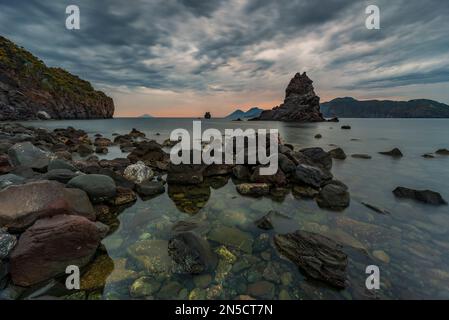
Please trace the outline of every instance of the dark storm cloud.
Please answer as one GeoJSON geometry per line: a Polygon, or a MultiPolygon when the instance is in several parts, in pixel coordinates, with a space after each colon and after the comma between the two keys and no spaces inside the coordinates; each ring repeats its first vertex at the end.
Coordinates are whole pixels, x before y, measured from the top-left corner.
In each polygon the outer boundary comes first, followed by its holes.
{"type": "Polygon", "coordinates": [[[28,49],[51,66],[61,66],[99,85],[116,87],[121,86],[176,90],[239,90],[270,74],[294,73],[300,68],[309,68],[326,75],[330,79],[338,72],[339,81],[338,86],[348,89],[360,87],[381,88],[415,84],[448,82],[448,64],[445,57],[449,43],[447,35],[449,7],[443,0],[413,1],[306,0],[145,0],[125,1],[113,0],[70,0],[52,1],[32,0],[20,1],[0,0],[0,33],[28,49]],[[367,30],[364,26],[365,6],[375,3],[381,7],[381,31],[367,30]],[[81,8],[81,31],[69,31],[65,29],[65,6],[76,3],[81,8]],[[293,45],[305,43],[311,34],[320,43],[309,52],[293,45]],[[319,58],[319,64],[309,65],[315,56],[319,58]]]}

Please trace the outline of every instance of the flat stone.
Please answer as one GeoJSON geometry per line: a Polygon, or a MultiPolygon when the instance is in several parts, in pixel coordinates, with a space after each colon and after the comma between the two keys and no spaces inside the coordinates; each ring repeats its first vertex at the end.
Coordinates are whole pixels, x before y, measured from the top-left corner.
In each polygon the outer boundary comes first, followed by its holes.
{"type": "Polygon", "coordinates": [[[401,198],[407,198],[416,200],[427,204],[436,205],[447,205],[447,201],[437,192],[429,190],[418,190],[402,187],[397,187],[393,192],[396,197],[401,198]]]}
{"type": "Polygon", "coordinates": [[[208,234],[208,238],[213,241],[217,242],[226,246],[234,247],[235,248],[241,250],[246,253],[252,253],[252,248],[254,240],[250,234],[239,230],[240,229],[224,226],[220,226],[210,230],[212,231],[208,234]]]}
{"type": "Polygon", "coordinates": [[[31,225],[38,219],[45,217],[62,214],[71,214],[83,216],[91,220],[95,220],[95,212],[85,192],[78,189],[67,189],[61,184],[55,181],[44,181],[46,180],[29,183],[24,185],[12,186],[0,191],[0,226],[22,230],[31,225]]]}

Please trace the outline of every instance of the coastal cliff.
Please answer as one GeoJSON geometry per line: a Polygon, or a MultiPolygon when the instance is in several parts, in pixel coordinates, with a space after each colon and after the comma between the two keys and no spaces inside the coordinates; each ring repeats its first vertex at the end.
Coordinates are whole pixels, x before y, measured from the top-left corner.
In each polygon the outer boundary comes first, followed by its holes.
{"type": "Polygon", "coordinates": [[[306,122],[314,122],[325,121],[320,111],[320,98],[314,93],[313,82],[304,72],[303,74],[297,73],[290,82],[286,90],[286,96],[283,104],[270,110],[263,111],[259,117],[252,120],[268,120],[306,122]]]}
{"type": "Polygon", "coordinates": [[[79,119],[112,118],[114,111],[114,105],[113,100],[101,91],[96,91],[90,83],[60,68],[48,68],[44,63],[29,52],[5,38],[0,36],[0,121],[9,120],[60,119],[79,119]]]}

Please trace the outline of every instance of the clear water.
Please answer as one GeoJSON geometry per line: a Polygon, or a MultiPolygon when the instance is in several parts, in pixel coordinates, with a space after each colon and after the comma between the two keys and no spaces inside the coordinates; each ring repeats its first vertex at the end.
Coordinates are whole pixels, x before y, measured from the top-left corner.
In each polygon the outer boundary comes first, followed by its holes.
{"type": "MultiPolygon", "coordinates": [[[[239,196],[232,181],[212,181],[214,188],[207,186],[201,189],[175,190],[146,201],[141,200],[118,215],[119,228],[103,241],[109,257],[114,260],[115,270],[106,277],[105,287],[97,290],[105,299],[130,299],[129,287],[137,276],[148,275],[162,287],[150,295],[155,299],[196,297],[215,299],[231,299],[240,294],[252,293],[251,283],[263,280],[269,280],[275,287],[268,294],[268,298],[317,299],[366,299],[377,298],[396,299],[449,298],[449,206],[434,207],[407,200],[397,200],[391,192],[398,186],[439,191],[445,199],[449,199],[449,157],[435,155],[434,159],[424,159],[421,154],[434,152],[440,148],[449,148],[449,120],[407,119],[344,119],[339,123],[298,124],[273,122],[232,122],[220,119],[203,121],[203,128],[278,128],[285,142],[293,144],[297,148],[317,146],[329,150],[338,146],[344,149],[349,158],[342,161],[334,160],[332,171],[335,177],[348,185],[351,193],[351,206],[344,211],[336,213],[320,209],[314,201],[295,198],[290,192],[283,200],[268,198],[256,199],[239,196]],[[203,224],[202,234],[207,238],[211,229],[226,226],[245,232],[254,242],[254,251],[250,255],[227,246],[236,256],[238,261],[250,261],[248,269],[240,270],[223,264],[222,270],[211,273],[211,282],[204,289],[192,291],[199,283],[190,275],[163,274],[154,276],[129,256],[128,248],[142,240],[169,240],[171,233],[171,226],[182,220],[194,220],[203,224]],[[291,217],[275,219],[275,229],[267,235],[302,229],[321,233],[344,243],[344,251],[349,255],[348,288],[341,292],[305,278],[291,262],[280,258],[271,245],[262,241],[264,232],[254,227],[254,220],[266,214],[269,210],[276,210],[291,217]],[[373,291],[365,290],[365,267],[372,264],[380,267],[381,290],[373,291]],[[397,160],[377,153],[399,147],[405,156],[397,160]],[[366,202],[390,211],[390,215],[381,215],[365,207],[361,202],[366,202]],[[180,193],[189,198],[190,193],[197,197],[193,202],[194,210],[185,208],[185,199],[179,201],[180,193]],[[363,152],[372,156],[371,160],[355,159],[348,155],[363,152]],[[132,276],[117,282],[117,275],[123,274],[123,262],[132,276]],[[353,130],[340,130],[342,124],[349,124],[353,130]],[[379,260],[379,249],[388,256],[379,260]],[[318,133],[322,134],[322,139],[313,138],[318,133]]],[[[134,127],[146,133],[147,137],[162,142],[174,128],[192,129],[192,119],[128,119],[36,122],[27,124],[53,129],[70,126],[85,130],[92,135],[98,133],[111,138],[113,133],[126,134],[134,127]]],[[[111,148],[107,158],[125,157],[118,148],[111,148]]],[[[209,241],[215,249],[220,243],[209,241]]]]}

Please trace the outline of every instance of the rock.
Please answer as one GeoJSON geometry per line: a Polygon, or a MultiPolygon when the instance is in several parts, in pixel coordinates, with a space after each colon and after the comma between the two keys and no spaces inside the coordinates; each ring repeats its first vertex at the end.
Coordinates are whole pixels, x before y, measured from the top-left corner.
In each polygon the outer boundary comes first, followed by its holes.
{"type": "Polygon", "coordinates": [[[435,153],[439,155],[449,155],[449,150],[447,149],[440,149],[435,152],[435,153]]]}
{"type": "Polygon", "coordinates": [[[209,274],[204,274],[202,275],[198,275],[193,278],[193,281],[196,287],[203,289],[207,288],[211,282],[212,280],[212,276],[209,274]]]}
{"type": "Polygon", "coordinates": [[[335,148],[335,149],[329,151],[329,153],[333,159],[343,160],[347,157],[343,149],[339,148],[335,148]]]}
{"type": "Polygon", "coordinates": [[[271,212],[270,212],[259,219],[255,221],[256,226],[261,229],[266,230],[270,230],[274,228],[271,218],[271,212]]]}
{"type": "Polygon", "coordinates": [[[175,268],[177,273],[199,274],[204,272],[213,270],[218,262],[216,256],[212,251],[208,242],[192,232],[183,232],[177,234],[169,240],[168,247],[169,254],[176,264],[175,268]]]}
{"type": "Polygon", "coordinates": [[[0,191],[0,226],[5,226],[9,228],[21,230],[31,225],[38,219],[45,217],[62,214],[69,214],[80,215],[95,221],[95,212],[85,192],[78,189],[67,189],[60,183],[53,181],[38,181],[23,185],[15,186],[11,186],[8,188],[0,191]]]}
{"type": "Polygon", "coordinates": [[[211,189],[208,184],[190,185],[168,185],[167,193],[170,198],[175,204],[178,209],[183,212],[193,215],[200,211],[207,203],[210,197],[211,193],[211,189]]]}
{"type": "Polygon", "coordinates": [[[100,223],[94,223],[81,216],[59,215],[49,218],[41,219],[23,233],[19,240],[17,245],[12,252],[10,257],[11,277],[14,284],[27,287],[56,276],[65,272],[67,265],[74,265],[82,267],[88,263],[91,259],[102,239],[105,235],[108,228],[100,223]]]}
{"type": "Polygon", "coordinates": [[[149,180],[154,176],[154,172],[141,161],[139,161],[135,164],[129,165],[124,171],[124,177],[129,180],[135,182],[133,183],[139,184],[143,183],[145,181],[149,180]]]}
{"type": "Polygon", "coordinates": [[[43,111],[38,111],[36,115],[38,116],[36,117],[42,120],[50,120],[51,118],[51,117],[47,112],[43,111]]]}
{"type": "Polygon", "coordinates": [[[85,273],[81,276],[80,283],[80,289],[90,291],[98,290],[102,290],[105,286],[108,278],[114,269],[114,261],[107,255],[99,255],[89,266],[85,273]]]}
{"type": "Polygon", "coordinates": [[[0,41],[0,47],[3,48],[1,72],[3,76],[0,82],[0,120],[35,120],[43,118],[64,119],[111,118],[114,112],[114,102],[102,92],[94,90],[90,83],[60,68],[49,68],[39,59],[23,48],[16,45],[7,39],[1,36],[0,41]]]}
{"type": "Polygon", "coordinates": [[[68,170],[75,172],[79,170],[78,169],[70,163],[66,161],[59,159],[54,159],[50,161],[48,167],[48,171],[59,169],[63,169],[68,170]]]}
{"type": "Polygon", "coordinates": [[[329,238],[317,234],[304,231],[296,231],[296,232],[288,234],[274,236],[274,243],[280,254],[286,257],[298,266],[300,270],[304,272],[310,278],[322,281],[330,285],[340,289],[345,288],[346,274],[346,269],[348,262],[348,256],[341,250],[341,246],[329,238]]]}
{"type": "Polygon", "coordinates": [[[249,170],[246,166],[240,165],[236,165],[232,170],[233,175],[238,179],[241,180],[249,180],[250,176],[250,174],[249,170]]]}
{"type": "Polygon", "coordinates": [[[266,183],[243,183],[236,186],[237,191],[242,195],[260,197],[258,196],[268,195],[270,191],[270,185],[266,183]]]}
{"type": "Polygon", "coordinates": [[[423,154],[422,157],[425,158],[434,158],[436,157],[432,154],[428,153],[427,154],[423,154]]]}
{"type": "Polygon", "coordinates": [[[317,166],[324,169],[329,170],[332,168],[332,159],[331,155],[327,152],[326,152],[321,148],[316,148],[309,148],[301,149],[300,152],[312,161],[312,166],[317,166]]]}
{"type": "Polygon", "coordinates": [[[183,288],[183,286],[179,283],[175,281],[171,281],[163,286],[160,290],[158,294],[158,298],[164,300],[172,300],[177,298],[180,292],[183,288]]]}
{"type": "Polygon", "coordinates": [[[96,147],[95,149],[95,153],[98,154],[107,154],[109,151],[107,147],[96,147]]]}
{"type": "Polygon", "coordinates": [[[171,272],[173,267],[173,262],[168,252],[168,241],[164,240],[141,240],[132,245],[128,249],[128,253],[135,261],[138,265],[142,267],[150,274],[167,274],[171,272]]]}
{"type": "Polygon", "coordinates": [[[4,155],[0,154],[0,175],[3,174],[5,174],[10,172],[14,169],[13,168],[10,163],[9,158],[9,156],[5,154],[4,155]]]}
{"type": "Polygon", "coordinates": [[[36,147],[30,142],[22,142],[14,145],[8,150],[8,154],[12,165],[17,166],[23,166],[31,168],[40,171],[44,171],[47,167],[49,163],[50,159],[50,155],[42,150],[36,147]]]}
{"type": "Polygon", "coordinates": [[[286,96],[283,104],[270,110],[264,110],[256,120],[298,121],[301,122],[314,122],[325,121],[320,111],[319,97],[315,94],[312,82],[304,71],[303,75],[298,72],[290,82],[286,90],[286,96]]]}
{"type": "Polygon", "coordinates": [[[318,190],[308,186],[296,185],[295,184],[292,191],[295,196],[299,196],[299,197],[312,199],[313,198],[317,195],[318,195],[319,191],[318,190]]]}
{"type": "Polygon", "coordinates": [[[250,178],[250,181],[256,183],[264,183],[273,185],[277,187],[281,187],[286,185],[287,183],[287,179],[285,175],[282,170],[277,169],[279,170],[273,175],[264,175],[260,174],[261,167],[256,167],[253,173],[250,178]]]}
{"type": "Polygon", "coordinates": [[[56,169],[52,170],[49,170],[46,174],[41,177],[45,179],[57,181],[65,184],[69,182],[70,180],[79,175],[79,174],[76,173],[70,170],[64,169],[56,169]]]}
{"type": "Polygon", "coordinates": [[[416,200],[425,203],[433,205],[447,205],[446,200],[442,198],[440,193],[429,190],[416,190],[403,187],[397,187],[393,192],[396,197],[401,198],[407,198],[416,200]]]}
{"type": "Polygon", "coordinates": [[[0,176],[0,190],[1,190],[11,185],[19,185],[24,183],[26,179],[23,177],[13,174],[8,174],[0,176]]]}
{"type": "Polygon", "coordinates": [[[384,252],[386,251],[380,250],[376,250],[374,251],[373,252],[373,256],[379,260],[383,262],[388,264],[390,261],[390,257],[384,252]]]}
{"type": "Polygon", "coordinates": [[[351,156],[352,158],[365,159],[370,159],[373,158],[369,155],[365,154],[352,154],[351,156]]]}
{"type": "Polygon", "coordinates": [[[296,168],[296,164],[287,156],[285,154],[279,153],[278,157],[279,161],[279,166],[282,171],[286,174],[289,174],[295,171],[296,168]]]}
{"type": "Polygon", "coordinates": [[[391,213],[390,212],[386,210],[375,206],[365,202],[362,202],[363,205],[372,210],[378,213],[386,215],[391,213]]]}
{"type": "Polygon", "coordinates": [[[158,181],[147,181],[143,183],[136,186],[136,190],[140,196],[144,198],[147,197],[151,197],[165,192],[165,187],[163,183],[158,181]]]}
{"type": "Polygon", "coordinates": [[[322,135],[321,134],[317,134],[313,137],[316,139],[321,139],[322,137],[322,135]]]}
{"type": "Polygon", "coordinates": [[[152,278],[148,277],[142,277],[138,279],[131,285],[130,289],[130,293],[131,297],[136,298],[148,297],[153,295],[154,294],[159,290],[161,286],[160,282],[159,282],[152,278]]]}
{"type": "Polygon", "coordinates": [[[235,248],[241,250],[246,253],[251,253],[254,240],[250,234],[239,230],[240,229],[224,226],[220,226],[211,230],[208,235],[208,239],[217,242],[226,246],[230,246],[235,248]]]}
{"type": "Polygon", "coordinates": [[[99,147],[108,147],[112,145],[112,141],[106,138],[101,137],[97,137],[94,142],[94,146],[99,147]]]}
{"type": "Polygon", "coordinates": [[[273,299],[275,291],[275,287],[273,283],[266,281],[259,281],[255,283],[253,283],[248,285],[247,291],[249,295],[254,296],[261,299],[273,299]]]}
{"type": "Polygon", "coordinates": [[[176,184],[187,185],[200,184],[204,181],[203,173],[206,167],[203,165],[190,165],[184,164],[176,165],[170,164],[168,169],[167,182],[170,184],[176,184]]]}
{"type": "Polygon", "coordinates": [[[352,127],[348,125],[345,125],[341,126],[341,129],[346,130],[350,130],[351,128],[352,127]]]}
{"type": "Polygon", "coordinates": [[[17,242],[17,237],[6,232],[6,230],[0,229],[0,261],[8,257],[10,253],[15,246],[17,242]]]}
{"type": "Polygon", "coordinates": [[[144,138],[146,135],[142,132],[141,132],[138,130],[134,128],[133,128],[129,134],[132,138],[144,138]]]}
{"type": "Polygon", "coordinates": [[[110,177],[105,175],[93,174],[89,174],[76,177],[71,180],[67,183],[67,188],[77,188],[85,191],[88,195],[92,202],[97,203],[108,200],[113,199],[116,195],[116,185],[114,180],[110,177]]]}
{"type": "Polygon", "coordinates": [[[294,182],[301,184],[309,185],[315,188],[320,188],[323,183],[325,182],[323,172],[318,168],[303,164],[299,164],[296,168],[293,177],[294,182]]]}
{"type": "Polygon", "coordinates": [[[379,154],[386,155],[394,157],[403,157],[403,155],[401,151],[397,148],[393,148],[395,149],[389,150],[391,151],[379,152],[379,154]]]}
{"type": "Polygon", "coordinates": [[[162,146],[154,141],[145,141],[138,144],[134,150],[128,155],[128,159],[133,163],[140,161],[144,162],[146,165],[157,168],[161,170],[167,170],[170,160],[169,154],[162,150],[162,146]]]}
{"type": "Polygon", "coordinates": [[[132,203],[136,201],[137,197],[133,190],[128,188],[118,187],[116,189],[116,196],[111,200],[108,202],[115,206],[120,206],[132,203]]]}
{"type": "Polygon", "coordinates": [[[336,211],[342,210],[349,206],[350,202],[350,196],[347,188],[344,184],[340,183],[337,184],[329,183],[322,188],[319,193],[316,199],[317,204],[322,208],[333,210],[338,210],[336,211]]]}
{"type": "Polygon", "coordinates": [[[231,174],[233,170],[234,165],[222,164],[211,164],[206,167],[203,173],[204,178],[205,177],[209,177],[225,175],[231,174]]]}
{"type": "Polygon", "coordinates": [[[90,145],[86,144],[80,144],[76,149],[76,150],[81,157],[85,157],[90,155],[94,153],[94,150],[90,145]]]}

